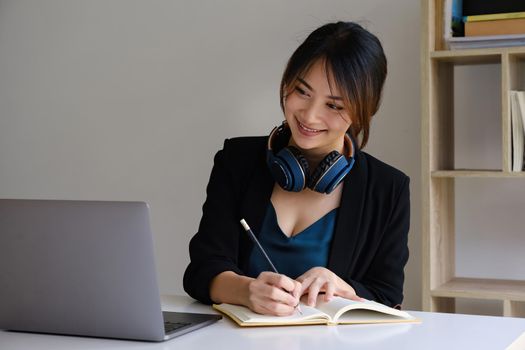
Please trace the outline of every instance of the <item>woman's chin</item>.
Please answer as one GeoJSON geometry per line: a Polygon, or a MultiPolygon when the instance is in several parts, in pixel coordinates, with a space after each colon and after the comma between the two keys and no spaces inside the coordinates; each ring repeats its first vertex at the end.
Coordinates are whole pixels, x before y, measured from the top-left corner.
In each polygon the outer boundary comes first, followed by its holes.
{"type": "Polygon", "coordinates": [[[315,151],[319,151],[323,148],[321,143],[316,140],[304,140],[300,138],[296,139],[294,138],[293,142],[294,146],[298,148],[298,149],[307,153],[310,152],[315,151]]]}
{"type": "Polygon", "coordinates": [[[292,137],[295,144],[300,148],[305,149],[309,149],[319,147],[322,143],[322,139],[324,132],[313,133],[309,133],[303,132],[299,128],[292,133],[292,137]]]}

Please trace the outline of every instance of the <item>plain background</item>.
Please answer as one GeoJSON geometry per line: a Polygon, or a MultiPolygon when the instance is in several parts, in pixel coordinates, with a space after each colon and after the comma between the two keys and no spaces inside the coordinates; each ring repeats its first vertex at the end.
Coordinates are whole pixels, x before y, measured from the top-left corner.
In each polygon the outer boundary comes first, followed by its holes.
{"type": "MultiPolygon", "coordinates": [[[[419,309],[421,305],[420,72],[420,2],[416,0],[337,0],[315,1],[293,0],[162,1],[98,0],[0,0],[0,198],[23,198],[117,200],[141,200],[150,203],[161,293],[182,293],[182,274],[188,262],[188,242],[197,229],[213,157],[225,138],[246,135],[265,135],[282,120],[278,95],[280,78],[288,57],[309,32],[326,22],[338,20],[357,21],[379,37],[383,44],[389,65],[382,106],[373,120],[370,141],[366,151],[403,171],[411,177],[412,218],[409,245],[411,256],[406,268],[405,309],[419,309]]],[[[485,225],[477,222],[480,214],[470,207],[471,191],[481,195],[480,204],[488,195],[486,182],[473,189],[460,190],[458,208],[471,209],[475,220],[458,221],[458,227],[467,232],[459,240],[458,267],[463,275],[506,274],[506,278],[522,278],[523,261],[509,260],[508,254],[519,240],[518,219],[507,233],[508,246],[497,251],[479,267],[478,256],[494,247],[493,231],[489,231],[481,245],[470,246],[485,225]],[[501,260],[495,268],[491,262],[501,260]]],[[[502,214],[517,205],[507,205],[506,198],[518,192],[514,181],[500,199],[502,214]]],[[[496,146],[492,152],[501,159],[496,146]]],[[[514,195],[514,203],[524,196],[514,195]]],[[[497,68],[489,71],[491,80],[497,68]]],[[[493,97],[494,91],[483,92],[493,97]]],[[[479,74],[466,71],[458,74],[479,74]]]]}

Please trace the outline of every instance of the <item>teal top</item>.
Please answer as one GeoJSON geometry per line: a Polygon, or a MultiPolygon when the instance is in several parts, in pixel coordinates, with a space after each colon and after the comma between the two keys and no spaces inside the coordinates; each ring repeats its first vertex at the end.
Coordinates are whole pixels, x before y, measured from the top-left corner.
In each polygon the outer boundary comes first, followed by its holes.
{"type": "MultiPolygon", "coordinates": [[[[271,202],[268,207],[261,227],[261,231],[257,237],[278,272],[294,279],[298,277],[311,268],[318,266],[326,267],[328,263],[328,259],[330,246],[334,232],[338,208],[336,208],[326,214],[321,218],[299,233],[291,237],[286,236],[279,226],[275,210],[271,202]]],[[[249,264],[247,275],[251,277],[257,277],[262,271],[272,271],[271,267],[256,245],[254,245],[249,260],[249,264]]]]}

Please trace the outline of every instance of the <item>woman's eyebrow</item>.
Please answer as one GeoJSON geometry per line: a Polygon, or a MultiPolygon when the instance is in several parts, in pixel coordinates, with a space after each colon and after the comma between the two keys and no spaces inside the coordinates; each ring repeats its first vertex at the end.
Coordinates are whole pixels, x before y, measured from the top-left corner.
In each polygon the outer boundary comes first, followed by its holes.
{"type": "Polygon", "coordinates": [[[314,92],[316,91],[305,81],[301,78],[298,78],[298,82],[299,81],[304,85],[310,90],[314,92]]]}
{"type": "MultiPolygon", "coordinates": [[[[310,90],[314,92],[316,91],[305,81],[301,78],[298,78],[298,81],[304,85],[310,90]]],[[[339,96],[334,96],[330,95],[326,97],[333,100],[343,100],[343,98],[339,96]]]]}

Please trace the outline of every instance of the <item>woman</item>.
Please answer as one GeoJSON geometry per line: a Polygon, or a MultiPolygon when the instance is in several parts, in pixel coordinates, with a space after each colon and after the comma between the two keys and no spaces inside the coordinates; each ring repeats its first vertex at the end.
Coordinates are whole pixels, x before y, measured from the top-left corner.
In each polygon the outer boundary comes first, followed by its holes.
{"type": "Polygon", "coordinates": [[[399,306],[403,298],[404,267],[408,259],[407,237],[409,228],[409,178],[401,172],[361,151],[367,143],[371,118],[377,111],[387,70],[386,60],[381,44],[377,38],[357,24],[349,22],[325,24],[311,33],[290,58],[282,78],[280,94],[285,121],[267,137],[246,137],[226,140],[223,149],[216,154],[198,231],[190,243],[190,263],[184,275],[184,289],[193,297],[205,303],[228,303],[244,305],[258,313],[274,315],[287,315],[293,312],[301,297],[310,305],[315,305],[318,296],[330,300],[334,295],[356,300],[364,298],[378,301],[389,306],[399,306]],[[244,217],[281,274],[273,273],[259,251],[253,245],[239,222],[244,217]]]}

